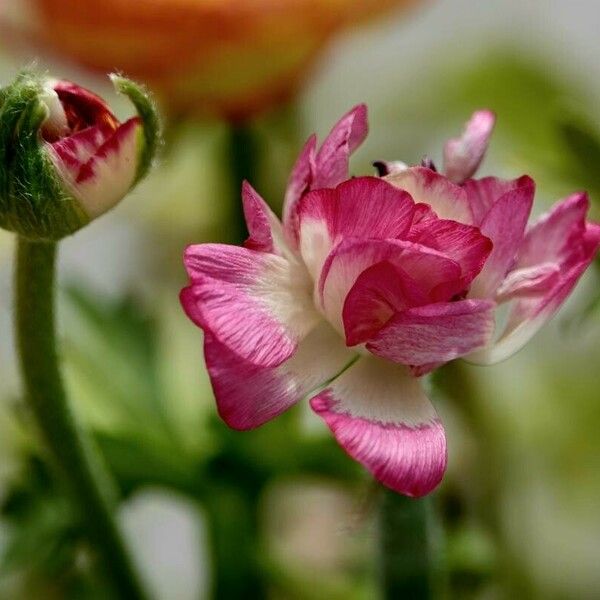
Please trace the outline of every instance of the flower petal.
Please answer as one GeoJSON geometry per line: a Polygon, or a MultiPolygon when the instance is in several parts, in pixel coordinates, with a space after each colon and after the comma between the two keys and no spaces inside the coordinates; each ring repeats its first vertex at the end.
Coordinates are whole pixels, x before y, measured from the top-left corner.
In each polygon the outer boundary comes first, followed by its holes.
{"type": "Polygon", "coordinates": [[[521,187],[529,181],[529,176],[523,176],[519,178],[511,180],[507,180],[494,177],[487,177],[480,179],[470,179],[464,182],[463,188],[466,192],[473,217],[473,224],[479,226],[495,202],[507,193],[521,187]]]}
{"type": "Polygon", "coordinates": [[[466,287],[481,270],[492,249],[492,242],[480,232],[478,228],[451,220],[432,218],[434,219],[425,219],[411,228],[407,240],[424,245],[439,251],[456,262],[461,266],[462,274],[466,287]]]}
{"type": "Polygon", "coordinates": [[[76,179],[82,167],[115,132],[111,127],[99,125],[97,126],[89,127],[75,134],[60,139],[50,144],[51,148],[62,161],[66,168],[70,170],[72,179],[76,179]]]}
{"type": "Polygon", "coordinates": [[[359,275],[346,297],[343,306],[342,316],[347,346],[353,346],[366,341],[374,336],[396,312],[414,306],[425,304],[428,300],[427,296],[414,279],[410,278],[401,268],[391,262],[383,261],[368,268],[359,275]]]}
{"type": "Polygon", "coordinates": [[[496,301],[502,303],[517,297],[529,296],[533,294],[543,294],[549,292],[558,282],[560,275],[560,267],[557,263],[547,262],[536,266],[517,269],[511,271],[496,292],[496,301]]]}
{"type": "Polygon", "coordinates": [[[336,243],[345,238],[400,238],[406,235],[412,222],[415,209],[413,201],[407,193],[398,190],[381,179],[370,177],[360,177],[344,182],[334,189],[315,190],[303,198],[299,207],[300,229],[300,252],[312,276],[317,279],[325,259],[336,243]]]}
{"type": "Polygon", "coordinates": [[[522,291],[521,297],[514,293],[517,299],[511,310],[506,327],[501,337],[495,344],[468,357],[469,361],[479,364],[491,364],[502,361],[521,349],[556,312],[571,292],[580,278],[593,260],[600,245],[600,226],[595,224],[587,224],[585,232],[582,237],[580,247],[576,252],[577,260],[563,262],[559,271],[559,277],[550,281],[555,284],[551,287],[547,285],[534,288],[528,296],[522,291]]]}
{"type": "Polygon", "coordinates": [[[313,133],[309,138],[305,144],[293,168],[288,182],[283,205],[283,223],[288,241],[295,247],[297,243],[298,231],[298,203],[302,196],[309,191],[312,181],[312,177],[315,167],[315,163],[317,139],[313,133]]]}
{"type": "Polygon", "coordinates": [[[580,246],[586,229],[585,219],[589,206],[589,200],[586,193],[575,193],[558,202],[535,222],[528,231],[519,250],[518,267],[526,267],[549,261],[560,262],[572,254],[575,249],[574,246],[580,246]]]}
{"type": "MultiPolygon", "coordinates": [[[[386,261],[398,268],[418,284],[421,294],[428,298],[435,296],[438,287],[460,280],[460,266],[437,251],[417,244],[400,240],[381,240],[369,239],[365,240],[347,239],[338,244],[326,259],[319,281],[318,298],[323,308],[323,312],[338,331],[343,332],[342,309],[347,296],[363,271],[376,264],[386,261]]],[[[397,302],[404,303],[404,298],[399,298],[397,302]]],[[[388,285],[382,281],[382,286],[388,285]]]]}
{"type": "Polygon", "coordinates": [[[450,180],[436,172],[425,167],[412,167],[403,171],[386,176],[384,179],[396,187],[409,193],[415,202],[429,204],[440,219],[450,219],[471,225],[472,217],[466,193],[462,188],[454,184],[450,180]]]}
{"type": "Polygon", "coordinates": [[[118,126],[118,122],[108,106],[103,99],[89,90],[65,80],[51,81],[52,87],[57,94],[65,111],[71,130],[76,131],[90,126],[101,125],[110,127],[114,132],[118,126]]]}
{"type": "Polygon", "coordinates": [[[220,416],[231,427],[242,431],[257,427],[279,415],[314,390],[330,380],[353,360],[354,354],[345,347],[340,336],[322,321],[299,345],[291,358],[277,367],[263,367],[247,361],[219,342],[209,333],[205,334],[204,353],[220,416]]]}
{"type": "Polygon", "coordinates": [[[309,332],[320,319],[314,308],[311,296],[312,285],[306,274],[298,266],[278,256],[232,246],[217,244],[204,244],[187,247],[183,260],[191,280],[191,285],[182,291],[181,301],[188,316],[220,342],[245,359],[258,365],[276,366],[291,356],[300,340],[309,332]]]}
{"type": "Polygon", "coordinates": [[[81,203],[88,215],[92,218],[99,216],[117,204],[135,183],[139,161],[140,139],[142,132],[142,123],[140,117],[134,117],[124,123],[96,149],[95,153],[84,162],[76,162],[85,157],[99,138],[104,135],[104,130],[99,128],[73,136],[74,141],[73,145],[68,142],[60,143],[46,146],[52,149],[50,153],[57,167],[63,176],[64,184],[81,203]]]}
{"type": "Polygon", "coordinates": [[[323,418],[338,442],[350,456],[361,463],[383,484],[401,494],[418,497],[429,493],[439,484],[446,469],[447,455],[444,430],[431,403],[425,395],[418,379],[412,377],[406,368],[371,357],[362,357],[339,377],[325,390],[311,400],[312,409],[323,418]]]}
{"type": "Polygon", "coordinates": [[[495,325],[494,315],[495,303],[487,300],[463,300],[455,302],[431,304],[398,312],[367,344],[367,349],[380,357],[406,365],[421,366],[431,363],[442,363],[470,353],[487,345],[491,339],[495,325]]]}
{"type": "Polygon", "coordinates": [[[269,253],[273,253],[291,258],[292,254],[286,243],[281,223],[268,205],[246,180],[242,185],[242,200],[244,213],[249,233],[249,237],[244,244],[246,248],[269,253]]]}
{"type": "Polygon", "coordinates": [[[531,211],[535,189],[535,184],[529,177],[522,177],[520,186],[510,191],[497,200],[484,219],[480,227],[481,233],[493,241],[493,248],[482,270],[473,283],[470,293],[470,297],[493,297],[497,289],[515,262],[518,250],[523,240],[526,225],[531,211]]]}
{"type": "Polygon", "coordinates": [[[460,137],[451,139],[444,145],[444,170],[447,177],[455,183],[459,184],[472,176],[478,168],[485,154],[495,123],[495,114],[488,110],[480,110],[473,113],[460,137]]]}
{"type": "Polygon", "coordinates": [[[311,189],[316,189],[336,186],[348,178],[350,156],[354,151],[364,140],[368,134],[367,107],[363,103],[356,106],[343,116],[334,126],[320,148],[315,161],[316,165],[311,189]]]}

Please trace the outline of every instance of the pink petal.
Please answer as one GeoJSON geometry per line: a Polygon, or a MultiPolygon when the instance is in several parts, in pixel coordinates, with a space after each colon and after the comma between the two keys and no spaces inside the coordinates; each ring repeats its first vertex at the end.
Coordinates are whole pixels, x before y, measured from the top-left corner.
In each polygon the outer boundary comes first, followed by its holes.
{"type": "Polygon", "coordinates": [[[292,247],[296,248],[298,236],[298,203],[305,193],[311,190],[328,187],[334,187],[348,178],[349,159],[351,154],[362,142],[368,133],[367,116],[367,110],[365,105],[358,105],[343,116],[333,128],[327,137],[318,153],[316,149],[317,141],[316,136],[312,135],[306,143],[291,173],[286,192],[283,209],[283,221],[287,239],[292,247]]]}
{"type": "Polygon", "coordinates": [[[390,262],[382,261],[368,268],[361,273],[345,298],[342,314],[347,346],[353,346],[372,338],[395,313],[408,307],[427,303],[427,296],[420,288],[417,283],[401,269],[390,262]]]}
{"type": "Polygon", "coordinates": [[[311,189],[312,177],[314,172],[317,140],[316,135],[312,134],[306,142],[292,170],[287,186],[283,207],[283,222],[287,238],[294,247],[297,245],[298,229],[298,216],[297,212],[299,199],[311,189]]]}
{"type": "Polygon", "coordinates": [[[323,322],[301,341],[292,357],[277,367],[265,367],[248,362],[219,342],[210,334],[205,334],[204,354],[221,418],[232,428],[242,430],[255,428],[272,419],[296,403],[310,392],[333,378],[354,358],[352,352],[345,347],[340,336],[323,322]]]}
{"type": "Polygon", "coordinates": [[[250,249],[262,252],[273,253],[273,239],[271,231],[271,224],[269,216],[270,209],[262,198],[246,180],[242,185],[242,198],[244,215],[249,234],[249,238],[245,241],[244,246],[250,249]]]}
{"type": "MultiPolygon", "coordinates": [[[[398,240],[382,240],[368,239],[364,240],[348,239],[338,244],[326,259],[320,276],[318,294],[324,313],[333,325],[341,332],[345,329],[342,319],[342,310],[347,296],[363,271],[374,265],[385,261],[397,267],[418,285],[421,294],[428,298],[435,294],[438,287],[460,279],[460,266],[435,250],[409,242],[398,240]]],[[[360,323],[349,322],[347,329],[351,330],[362,327],[360,323]]],[[[396,301],[400,304],[404,302],[404,297],[400,296],[396,301]]],[[[387,282],[382,281],[381,285],[386,286],[387,282]]]]}
{"type": "Polygon", "coordinates": [[[534,266],[517,269],[511,271],[498,289],[495,298],[497,302],[502,303],[517,297],[526,296],[530,296],[533,294],[544,294],[548,292],[557,284],[560,277],[560,265],[550,262],[534,266]]]}
{"type": "Polygon", "coordinates": [[[589,200],[586,193],[575,193],[558,202],[546,213],[539,218],[528,231],[519,250],[518,267],[525,267],[552,261],[559,262],[567,257],[573,252],[575,244],[582,239],[586,228],[585,218],[589,207],[589,200]]]}
{"type": "Polygon", "coordinates": [[[473,224],[479,226],[495,202],[507,193],[523,186],[527,184],[531,179],[527,176],[523,176],[513,180],[506,180],[493,177],[487,177],[480,179],[470,179],[464,182],[463,187],[467,194],[473,218],[473,224]]]}
{"type": "Polygon", "coordinates": [[[325,390],[311,400],[312,409],[323,418],[338,442],[350,456],[361,463],[383,484],[401,494],[418,497],[430,492],[440,483],[446,468],[447,460],[446,441],[443,427],[417,379],[411,376],[407,369],[372,357],[363,357],[350,367],[325,390]]]}
{"type": "Polygon", "coordinates": [[[530,294],[525,294],[526,290],[513,290],[513,297],[517,298],[510,312],[505,330],[499,340],[489,347],[469,357],[472,362],[480,364],[491,364],[504,360],[522,348],[556,312],[571,292],[580,278],[592,262],[600,246],[600,226],[588,223],[577,244],[573,239],[574,247],[572,255],[561,263],[558,277],[544,281],[555,284],[542,286],[531,290],[530,294]]]}
{"type": "Polygon", "coordinates": [[[493,297],[497,289],[515,262],[518,250],[522,242],[528,218],[531,211],[535,189],[535,183],[529,178],[523,177],[519,187],[503,195],[492,207],[484,219],[480,227],[481,233],[489,238],[493,243],[493,248],[481,272],[475,280],[470,293],[470,297],[493,297]]]}
{"type": "Polygon", "coordinates": [[[396,189],[381,179],[370,177],[360,177],[344,182],[334,189],[315,190],[303,198],[299,207],[300,231],[300,252],[312,276],[317,278],[325,259],[335,244],[346,238],[401,238],[406,235],[411,224],[415,210],[414,205],[409,195],[396,189]]]}
{"type": "Polygon", "coordinates": [[[76,135],[74,145],[66,142],[46,146],[54,163],[63,176],[64,184],[74,196],[78,199],[89,216],[94,218],[106,212],[120,201],[135,183],[137,174],[142,124],[139,117],[134,117],[124,123],[96,149],[93,155],[84,162],[77,163],[79,157],[83,158],[91,149],[91,144],[97,142],[95,137],[104,135],[102,129],[76,135]]]}
{"type": "Polygon", "coordinates": [[[440,219],[450,219],[471,225],[472,217],[466,192],[461,188],[442,175],[425,167],[412,167],[404,171],[387,176],[383,178],[395,187],[408,192],[417,203],[424,203],[430,206],[440,219]]]}
{"type": "Polygon", "coordinates": [[[367,344],[367,349],[377,355],[392,361],[407,365],[422,366],[431,363],[442,363],[470,353],[488,344],[494,331],[494,315],[495,303],[487,300],[463,300],[455,302],[431,304],[398,312],[367,344]]]}
{"type": "Polygon", "coordinates": [[[435,219],[425,219],[413,226],[410,231],[407,239],[442,252],[461,266],[462,274],[466,287],[476,275],[480,272],[492,249],[492,242],[480,232],[478,228],[450,220],[433,218],[435,219]]]}
{"type": "Polygon", "coordinates": [[[473,113],[460,137],[451,139],[444,146],[444,170],[448,178],[455,183],[459,184],[472,176],[478,168],[485,154],[495,123],[495,114],[488,110],[481,110],[473,113]]]}
{"type": "Polygon", "coordinates": [[[348,178],[350,156],[354,151],[364,140],[368,133],[367,110],[366,105],[362,104],[353,108],[338,121],[324,141],[316,157],[316,165],[311,189],[316,189],[336,186],[348,178]]]}
{"type": "Polygon", "coordinates": [[[89,90],[65,80],[54,81],[52,85],[54,90],[57,94],[68,116],[73,115],[78,121],[74,123],[69,123],[73,130],[77,130],[83,126],[102,126],[107,125],[111,127],[113,131],[117,129],[118,122],[108,106],[103,99],[89,90]]]}
{"type": "Polygon", "coordinates": [[[269,206],[246,180],[242,185],[242,198],[244,213],[249,233],[249,237],[244,244],[245,247],[262,252],[273,253],[289,257],[293,254],[285,241],[282,225],[269,206]]]}
{"type": "Polygon", "coordinates": [[[72,179],[76,179],[82,167],[115,132],[111,127],[104,125],[100,125],[87,128],[77,133],[67,137],[64,137],[51,144],[51,148],[62,161],[67,169],[71,172],[72,179]]]}
{"type": "Polygon", "coordinates": [[[291,356],[300,340],[312,329],[319,319],[311,298],[312,284],[305,273],[299,267],[278,256],[232,246],[216,244],[203,244],[189,247],[185,251],[184,262],[191,280],[191,285],[182,291],[181,300],[186,313],[194,322],[231,350],[248,361],[263,366],[276,366],[291,356]]]}

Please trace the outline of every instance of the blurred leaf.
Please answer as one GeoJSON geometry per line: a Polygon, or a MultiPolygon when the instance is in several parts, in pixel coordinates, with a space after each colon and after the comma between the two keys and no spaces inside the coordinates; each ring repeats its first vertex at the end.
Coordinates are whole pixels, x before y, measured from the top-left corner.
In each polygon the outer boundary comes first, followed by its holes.
{"type": "MultiPolygon", "coordinates": [[[[10,526],[10,535],[0,563],[0,577],[6,577],[15,573],[20,575],[19,598],[106,598],[107,590],[101,581],[95,579],[90,569],[92,565],[79,521],[63,491],[55,482],[47,465],[36,457],[30,457],[20,479],[16,481],[1,506],[3,521],[10,526]]],[[[18,593],[13,591],[11,597],[18,593]]]]}
{"type": "MultiPolygon", "coordinates": [[[[131,297],[113,303],[99,298],[80,288],[72,287],[67,289],[67,297],[74,322],[67,333],[66,342],[67,356],[71,374],[86,382],[89,388],[95,388],[96,393],[91,401],[100,402],[121,418],[121,425],[140,426],[139,419],[143,414],[145,428],[166,429],[166,425],[156,373],[156,347],[155,324],[145,312],[142,306],[131,297]]],[[[88,395],[82,395],[81,401],[76,395],[76,402],[84,401],[88,395]]]]}
{"type": "Polygon", "coordinates": [[[172,451],[172,446],[152,442],[147,439],[130,436],[125,438],[101,433],[96,437],[102,451],[119,481],[124,494],[128,494],[145,485],[154,484],[161,485],[189,493],[193,492],[194,486],[195,465],[184,455],[172,451]]]}
{"type": "Polygon", "coordinates": [[[594,192],[591,196],[596,202],[600,201],[600,135],[595,127],[581,115],[562,118],[558,125],[559,134],[567,152],[565,156],[569,159],[570,175],[575,179],[580,179],[584,187],[594,192]]]}

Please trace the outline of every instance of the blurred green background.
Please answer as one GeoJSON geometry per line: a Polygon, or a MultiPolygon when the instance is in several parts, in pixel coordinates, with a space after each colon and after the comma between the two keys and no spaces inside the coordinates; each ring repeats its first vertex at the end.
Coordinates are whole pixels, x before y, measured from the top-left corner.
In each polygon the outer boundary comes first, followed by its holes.
{"type": "MultiPolygon", "coordinates": [[[[201,334],[185,319],[176,297],[185,280],[180,254],[186,243],[235,239],[233,224],[239,200],[227,167],[231,128],[224,123],[188,119],[172,124],[158,169],[120,207],[62,245],[60,315],[69,389],[78,411],[96,437],[123,491],[122,521],[136,558],[157,598],[375,599],[376,490],[365,474],[338,447],[304,405],[255,432],[235,433],[218,420],[201,353],[201,334]]],[[[457,132],[474,108],[489,107],[498,113],[497,129],[481,173],[512,177],[528,172],[537,181],[536,213],[573,190],[588,189],[594,202],[592,217],[600,220],[600,41],[597,35],[600,7],[596,1],[445,0],[346,34],[328,49],[297,101],[254,120],[248,127],[254,141],[258,168],[253,183],[277,211],[291,165],[306,136],[316,130],[322,137],[337,117],[358,101],[369,104],[371,134],[352,162],[353,173],[371,173],[370,162],[380,158],[417,162],[426,153],[439,160],[443,139],[457,132]]],[[[600,271],[597,261],[559,315],[519,354],[492,368],[451,365],[433,377],[432,394],[448,430],[449,470],[434,499],[443,514],[451,598],[594,599],[600,595],[600,271]]],[[[19,397],[11,336],[11,234],[0,232],[0,598],[106,598],[80,527],[46,463],[19,397]]],[[[104,81],[38,57],[40,66],[88,85],[126,111],[104,81]]],[[[5,53],[0,64],[3,85],[13,76],[20,63],[5,53]]]]}

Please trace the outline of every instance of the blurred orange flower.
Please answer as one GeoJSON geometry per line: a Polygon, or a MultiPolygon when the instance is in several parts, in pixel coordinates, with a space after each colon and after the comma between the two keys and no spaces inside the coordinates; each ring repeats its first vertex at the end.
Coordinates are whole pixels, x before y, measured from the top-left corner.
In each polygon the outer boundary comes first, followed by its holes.
{"type": "Polygon", "coordinates": [[[71,0],[3,0],[0,15],[6,39],[25,41],[40,50],[50,51],[84,66],[103,72],[117,69],[148,84],[157,94],[172,115],[196,112],[221,115],[232,119],[242,119],[292,96],[318,53],[332,36],[342,29],[396,6],[414,4],[417,0],[105,0],[98,2],[71,0]],[[22,16],[26,6],[29,14],[22,16]]]}

